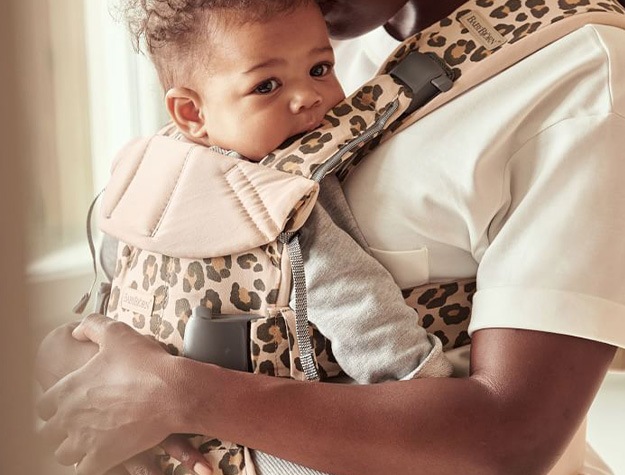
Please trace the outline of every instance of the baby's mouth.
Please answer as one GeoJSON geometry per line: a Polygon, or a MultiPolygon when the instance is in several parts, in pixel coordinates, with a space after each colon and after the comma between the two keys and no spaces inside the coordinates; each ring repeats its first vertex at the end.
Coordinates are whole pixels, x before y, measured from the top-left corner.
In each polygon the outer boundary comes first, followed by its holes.
{"type": "Polygon", "coordinates": [[[322,124],[323,120],[324,119],[321,120],[311,121],[306,127],[304,131],[305,132],[310,132],[316,129],[322,124]]]}
{"type": "Polygon", "coordinates": [[[324,113],[321,117],[317,116],[312,117],[306,122],[302,128],[302,133],[307,133],[312,131],[320,127],[324,122],[325,118],[325,114],[324,113]]]}
{"type": "Polygon", "coordinates": [[[281,144],[279,148],[285,148],[289,146],[302,137],[323,125],[325,120],[325,114],[319,119],[311,119],[300,128],[298,132],[289,137],[281,144]]]}

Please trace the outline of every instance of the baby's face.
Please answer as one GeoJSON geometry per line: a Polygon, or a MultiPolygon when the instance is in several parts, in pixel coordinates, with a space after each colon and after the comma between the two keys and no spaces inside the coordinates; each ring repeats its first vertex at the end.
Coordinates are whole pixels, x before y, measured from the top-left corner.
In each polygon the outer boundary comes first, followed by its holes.
{"type": "Polygon", "coordinates": [[[334,55],[329,40],[324,20],[316,5],[309,5],[265,22],[239,25],[217,29],[211,39],[211,72],[198,81],[198,93],[202,102],[201,107],[209,143],[227,149],[234,150],[251,160],[258,161],[275,149],[288,138],[319,126],[325,114],[345,96],[334,74],[334,55]]]}

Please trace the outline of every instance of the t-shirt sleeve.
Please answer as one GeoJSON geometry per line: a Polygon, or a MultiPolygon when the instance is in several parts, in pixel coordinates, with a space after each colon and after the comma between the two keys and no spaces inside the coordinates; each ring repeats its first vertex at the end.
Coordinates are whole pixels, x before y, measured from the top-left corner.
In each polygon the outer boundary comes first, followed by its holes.
{"type": "Polygon", "coordinates": [[[624,153],[625,119],[616,112],[564,119],[526,142],[512,157],[505,172],[501,209],[492,221],[489,230],[489,243],[479,264],[470,333],[485,328],[516,328],[545,331],[591,339],[625,347],[625,157],[624,153]]]}
{"type": "Polygon", "coordinates": [[[317,204],[301,233],[301,244],[306,277],[309,320],[331,341],[333,353],[342,369],[351,377],[361,383],[368,383],[431,376],[448,376],[451,372],[451,366],[442,352],[440,341],[419,326],[416,312],[405,304],[401,291],[385,268],[359,246],[356,241],[334,223],[331,217],[321,205],[317,204]]]}

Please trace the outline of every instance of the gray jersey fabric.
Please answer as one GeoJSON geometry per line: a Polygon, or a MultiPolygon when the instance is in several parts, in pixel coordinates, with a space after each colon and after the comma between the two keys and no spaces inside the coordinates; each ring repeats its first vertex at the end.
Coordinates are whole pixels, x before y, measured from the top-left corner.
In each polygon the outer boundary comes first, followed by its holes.
{"type": "Polygon", "coordinates": [[[273,456],[260,451],[251,451],[257,475],[331,475],[324,472],[320,472],[273,456]]]}
{"type": "Polygon", "coordinates": [[[451,368],[441,352],[431,353],[438,346],[436,337],[429,336],[418,324],[418,316],[414,310],[406,305],[401,291],[388,271],[366,251],[364,240],[350,212],[336,176],[328,176],[323,182],[320,199],[300,233],[300,241],[304,263],[308,301],[308,317],[331,342],[334,355],[346,374],[359,383],[375,383],[421,376],[448,376],[451,368]]]}

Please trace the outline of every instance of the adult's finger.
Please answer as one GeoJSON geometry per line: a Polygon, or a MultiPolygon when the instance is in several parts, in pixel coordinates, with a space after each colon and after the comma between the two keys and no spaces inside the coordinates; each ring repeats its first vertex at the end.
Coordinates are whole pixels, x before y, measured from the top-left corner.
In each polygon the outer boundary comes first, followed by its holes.
{"type": "Polygon", "coordinates": [[[41,395],[37,402],[36,407],[37,413],[40,419],[44,421],[48,421],[56,414],[58,409],[59,394],[58,382],[41,395]]]}
{"type": "Polygon", "coordinates": [[[67,438],[67,433],[59,429],[55,419],[51,419],[51,420],[43,424],[37,431],[37,435],[51,451],[55,451],[67,438]]]}
{"type": "Polygon", "coordinates": [[[115,469],[116,465],[110,464],[107,465],[105,460],[100,455],[92,454],[87,454],[84,458],[74,465],[75,475],[105,475],[111,470],[115,469]]]}
{"type": "MultiPolygon", "coordinates": [[[[79,325],[80,321],[73,321],[59,326],[51,330],[41,341],[37,349],[36,358],[37,363],[42,362],[44,363],[51,358],[55,359],[63,355],[63,350],[62,346],[72,339],[71,334],[74,329],[79,325]]],[[[39,367],[36,367],[37,372],[36,376],[38,376],[39,367]]]]}
{"type": "Polygon", "coordinates": [[[198,449],[193,446],[186,437],[179,434],[173,434],[167,438],[160,444],[166,453],[178,460],[186,468],[191,470],[198,475],[211,475],[213,471],[211,466],[198,449]]]}
{"type": "Polygon", "coordinates": [[[66,466],[70,466],[75,464],[79,462],[83,458],[84,454],[77,445],[76,443],[69,438],[66,438],[60,445],[56,451],[54,455],[57,462],[62,465],[66,466]]]}
{"type": "Polygon", "coordinates": [[[72,332],[79,323],[79,321],[75,321],[56,328],[46,335],[40,344],[37,352],[35,368],[36,370],[35,376],[44,391],[48,389],[65,376],[83,365],[96,354],[98,350],[98,346],[91,342],[80,342],[72,337],[72,332]]]}
{"type": "Polygon", "coordinates": [[[77,327],[73,330],[72,335],[74,338],[80,341],[92,341],[97,344],[101,345],[107,333],[115,329],[122,332],[126,326],[122,323],[100,314],[90,314],[83,319],[77,327]]]}

